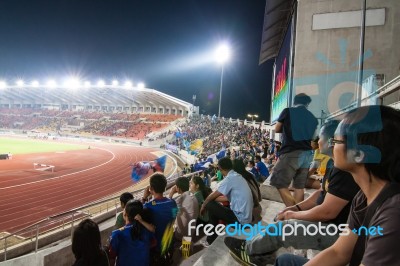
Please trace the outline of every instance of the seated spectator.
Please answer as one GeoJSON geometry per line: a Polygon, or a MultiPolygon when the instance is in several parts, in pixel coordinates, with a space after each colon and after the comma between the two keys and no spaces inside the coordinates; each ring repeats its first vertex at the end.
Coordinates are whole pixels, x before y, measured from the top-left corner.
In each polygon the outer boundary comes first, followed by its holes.
{"type": "Polygon", "coordinates": [[[261,219],[261,214],[262,208],[260,204],[261,200],[262,200],[261,193],[259,187],[259,185],[255,179],[253,175],[253,174],[246,170],[243,160],[239,159],[235,159],[234,161],[233,159],[233,170],[241,175],[246,180],[248,185],[251,190],[253,199],[252,221],[253,224],[257,223],[262,220],[261,219]]]}
{"type": "MultiPolygon", "coordinates": [[[[243,224],[251,223],[252,219],[253,199],[251,191],[245,179],[241,175],[234,171],[231,159],[226,156],[218,161],[218,166],[222,173],[225,177],[223,181],[221,181],[217,190],[213,192],[205,199],[200,212],[202,215],[207,210],[209,215],[210,223],[216,226],[221,219],[226,224],[232,224],[237,222],[243,224]],[[230,203],[230,208],[225,207],[216,201],[216,199],[221,196],[225,196],[230,203]]],[[[207,247],[218,237],[215,233],[214,235],[207,236],[207,239],[202,244],[207,247]]]]}
{"type": "Polygon", "coordinates": [[[124,266],[125,265],[132,265],[132,261],[136,265],[141,265],[145,266],[149,265],[150,259],[150,254],[151,242],[154,236],[155,228],[150,222],[148,216],[143,209],[143,206],[141,202],[137,200],[129,200],[126,204],[123,214],[126,224],[123,228],[113,231],[111,235],[109,249],[110,265],[124,266]]]}
{"type": "Polygon", "coordinates": [[[173,236],[173,226],[178,209],[175,201],[163,196],[167,185],[167,181],[164,175],[159,173],[155,173],[150,177],[149,186],[145,189],[143,199],[141,199],[145,202],[144,207],[150,211],[152,218],[152,223],[156,226],[155,235],[157,242],[156,247],[151,250],[152,265],[167,264],[170,259],[172,254],[171,252],[173,236]],[[150,195],[154,196],[151,201],[146,202],[150,195]]]}
{"type": "Polygon", "coordinates": [[[311,146],[313,150],[314,153],[312,162],[309,169],[307,181],[305,187],[308,188],[319,189],[321,184],[320,180],[321,180],[325,173],[326,169],[327,162],[329,161],[330,157],[320,152],[319,146],[318,145],[319,137],[317,137],[317,138],[311,141],[311,146]]]}
{"type": "Polygon", "coordinates": [[[252,173],[256,181],[261,182],[260,177],[260,175],[255,166],[255,162],[252,160],[251,159],[248,163],[248,167],[251,169],[249,171],[252,173]]]}
{"type": "MultiPolygon", "coordinates": [[[[177,193],[180,195],[175,200],[178,207],[178,211],[177,216],[175,222],[175,239],[181,241],[183,237],[188,235],[188,223],[192,220],[197,220],[199,213],[199,205],[197,200],[194,195],[191,195],[189,191],[189,179],[185,177],[179,177],[176,181],[175,185],[171,189],[169,194],[169,198],[172,198],[175,193],[177,193]]],[[[194,235],[194,232],[190,234],[190,235],[194,235]]]]}
{"type": "Polygon", "coordinates": [[[184,169],[183,167],[182,174],[184,175],[190,173],[190,168],[186,162],[184,169]]]}
{"type": "Polygon", "coordinates": [[[207,163],[209,164],[208,167],[204,170],[202,174],[204,175],[204,181],[206,186],[209,187],[211,186],[212,177],[215,175],[215,170],[212,164],[211,163],[207,163]]]}
{"type": "Polygon", "coordinates": [[[260,182],[263,182],[268,178],[269,174],[268,168],[266,166],[261,160],[261,157],[258,155],[256,155],[255,158],[255,165],[257,170],[259,174],[259,178],[260,182]]]}
{"type": "Polygon", "coordinates": [[[130,200],[134,199],[133,195],[132,194],[128,192],[125,192],[121,194],[120,198],[120,202],[122,210],[117,216],[115,227],[115,229],[118,229],[125,226],[126,223],[123,217],[123,210],[125,207],[126,203],[130,200]]]}
{"type": "MultiPolygon", "coordinates": [[[[307,226],[313,223],[324,222],[338,225],[346,222],[349,213],[351,202],[359,190],[359,188],[349,173],[338,169],[333,166],[333,161],[330,160],[321,188],[305,200],[292,206],[287,207],[277,215],[276,220],[288,220],[286,223],[294,224],[294,222],[307,226]],[[298,221],[289,220],[290,219],[297,219],[298,221]]],[[[313,235],[297,235],[287,236],[283,242],[280,236],[272,236],[268,234],[263,235],[259,234],[250,241],[241,240],[230,237],[225,237],[225,242],[234,258],[240,261],[245,261],[249,260],[256,264],[269,263],[274,251],[278,250],[281,247],[287,247],[292,246],[298,249],[316,249],[320,250],[328,247],[334,243],[339,235],[323,235],[319,234],[313,235]]],[[[332,156],[332,147],[328,145],[328,140],[333,136],[338,124],[334,119],[321,127],[320,134],[319,145],[322,153],[332,156]]]]}
{"type": "MultiPolygon", "coordinates": [[[[200,210],[204,201],[212,191],[210,188],[206,187],[203,181],[200,176],[194,175],[191,179],[189,183],[190,192],[193,193],[197,200],[199,206],[199,210],[200,210]]],[[[203,224],[208,223],[209,219],[207,211],[202,215],[199,213],[196,224],[203,224]]]]}
{"type": "MultiPolygon", "coordinates": [[[[334,149],[335,166],[351,173],[355,181],[362,188],[353,201],[348,221],[349,235],[341,235],[335,243],[320,253],[310,261],[306,265],[384,265],[398,265],[400,260],[400,254],[395,247],[400,236],[398,225],[400,221],[400,169],[399,165],[400,159],[400,150],[392,147],[400,147],[400,112],[390,107],[378,105],[374,106],[366,106],[355,109],[346,114],[339,126],[334,138],[330,139],[334,149]],[[384,229],[383,235],[378,233],[368,235],[366,232],[358,231],[361,226],[384,229]]],[[[289,260],[298,265],[303,265],[305,261],[290,255],[289,260]]]]}
{"type": "Polygon", "coordinates": [[[95,222],[90,219],[86,219],[81,221],[74,231],[72,239],[72,251],[74,255],[76,260],[72,266],[90,266],[94,265],[103,266],[108,266],[108,259],[106,251],[101,248],[101,238],[99,228],[95,222]]]}
{"type": "Polygon", "coordinates": [[[223,176],[220,170],[218,168],[217,170],[214,177],[210,180],[212,181],[216,181],[219,182],[223,180],[223,176]]]}

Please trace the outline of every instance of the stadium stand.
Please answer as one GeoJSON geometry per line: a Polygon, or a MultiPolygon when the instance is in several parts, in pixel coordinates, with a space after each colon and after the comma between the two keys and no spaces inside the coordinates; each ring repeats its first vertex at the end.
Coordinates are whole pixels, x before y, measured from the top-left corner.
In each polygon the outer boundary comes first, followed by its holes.
{"type": "Polygon", "coordinates": [[[169,125],[169,123],[182,117],[176,115],[154,114],[130,114],[116,113],[112,114],[102,113],[89,113],[82,111],[63,111],[59,112],[52,110],[39,111],[35,109],[13,109],[2,108],[0,111],[0,128],[9,129],[34,130],[40,130],[46,132],[59,132],[66,128],[71,128],[71,131],[78,134],[85,133],[103,136],[113,136],[139,139],[143,139],[147,134],[158,131],[169,125]]]}

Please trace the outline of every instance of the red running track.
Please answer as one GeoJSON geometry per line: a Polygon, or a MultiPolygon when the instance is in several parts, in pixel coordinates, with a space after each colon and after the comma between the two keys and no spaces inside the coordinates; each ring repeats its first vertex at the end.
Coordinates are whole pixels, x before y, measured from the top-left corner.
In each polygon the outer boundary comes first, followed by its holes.
{"type": "Polygon", "coordinates": [[[155,155],[151,154],[155,149],[119,145],[99,144],[91,145],[91,149],[74,151],[68,151],[64,153],[54,153],[19,155],[13,155],[12,160],[0,160],[0,232],[14,232],[49,216],[75,208],[115,193],[133,185],[131,178],[131,169],[130,164],[137,161],[156,159],[155,155]],[[55,166],[55,172],[33,170],[33,162],[55,166]]]}

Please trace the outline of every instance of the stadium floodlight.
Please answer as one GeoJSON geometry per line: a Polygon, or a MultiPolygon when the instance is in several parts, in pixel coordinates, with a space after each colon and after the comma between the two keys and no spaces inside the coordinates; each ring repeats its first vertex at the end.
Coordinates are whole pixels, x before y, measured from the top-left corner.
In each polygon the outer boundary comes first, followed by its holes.
{"type": "Polygon", "coordinates": [[[99,80],[97,83],[97,86],[100,87],[104,87],[105,86],[105,82],[103,80],[99,80]]]}
{"type": "Polygon", "coordinates": [[[7,87],[7,83],[4,81],[0,81],[0,89],[3,89],[7,87]]]}
{"type": "Polygon", "coordinates": [[[127,88],[131,88],[133,86],[132,82],[128,80],[128,81],[125,82],[124,87],[127,88]]]}
{"type": "Polygon", "coordinates": [[[256,114],[249,114],[246,116],[252,119],[253,122],[255,118],[256,120],[258,117],[258,115],[256,114]]]}
{"type": "Polygon", "coordinates": [[[225,44],[221,44],[217,49],[215,55],[216,60],[221,66],[221,71],[220,90],[219,105],[218,114],[218,118],[220,117],[221,109],[222,90],[223,82],[223,78],[224,64],[229,60],[230,56],[230,48],[225,44]]]}
{"type": "Polygon", "coordinates": [[[223,64],[229,60],[230,56],[230,47],[225,44],[221,44],[216,50],[215,55],[216,61],[221,64],[223,64]]]}
{"type": "Polygon", "coordinates": [[[80,84],[80,83],[79,79],[75,77],[70,77],[72,78],[67,79],[65,83],[64,84],[67,88],[74,89],[75,89],[79,88],[80,84]]]}
{"type": "Polygon", "coordinates": [[[91,82],[89,81],[85,81],[84,83],[84,87],[87,88],[89,88],[91,86],[91,82]]]}
{"type": "Polygon", "coordinates": [[[31,85],[34,87],[38,87],[39,86],[39,82],[36,80],[35,80],[31,82],[31,85]]]}
{"type": "Polygon", "coordinates": [[[118,86],[119,84],[118,80],[113,80],[112,83],[113,86],[118,86]]]}
{"type": "Polygon", "coordinates": [[[51,88],[55,88],[57,85],[55,81],[56,80],[48,80],[46,86],[47,84],[47,87],[51,88]]]}
{"type": "Polygon", "coordinates": [[[141,83],[138,84],[138,88],[143,89],[145,88],[145,84],[141,82],[141,83]]]}
{"type": "Polygon", "coordinates": [[[17,80],[16,85],[19,86],[23,86],[24,85],[24,81],[22,80],[17,80]]]}

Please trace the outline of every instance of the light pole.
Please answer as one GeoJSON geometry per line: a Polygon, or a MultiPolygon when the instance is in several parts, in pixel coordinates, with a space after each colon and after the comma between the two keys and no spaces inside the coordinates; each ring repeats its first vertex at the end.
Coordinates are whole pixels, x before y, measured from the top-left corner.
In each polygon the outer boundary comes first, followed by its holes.
{"type": "Polygon", "coordinates": [[[193,103],[192,106],[192,115],[191,113],[192,117],[194,114],[194,110],[195,112],[194,107],[195,107],[196,95],[193,95],[192,98],[193,103]]]}
{"type": "Polygon", "coordinates": [[[228,46],[224,44],[222,44],[217,48],[216,53],[216,60],[220,65],[221,63],[221,71],[220,88],[219,105],[218,114],[218,118],[220,118],[221,110],[222,90],[223,82],[224,64],[229,60],[230,56],[230,50],[228,46]]]}
{"type": "Polygon", "coordinates": [[[247,116],[252,119],[252,123],[254,119],[255,117],[257,120],[258,116],[257,114],[248,114],[247,116]]]}

